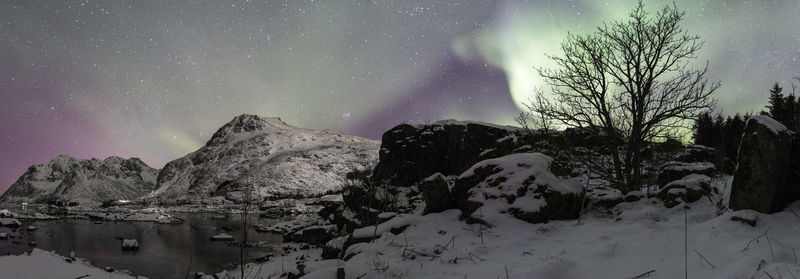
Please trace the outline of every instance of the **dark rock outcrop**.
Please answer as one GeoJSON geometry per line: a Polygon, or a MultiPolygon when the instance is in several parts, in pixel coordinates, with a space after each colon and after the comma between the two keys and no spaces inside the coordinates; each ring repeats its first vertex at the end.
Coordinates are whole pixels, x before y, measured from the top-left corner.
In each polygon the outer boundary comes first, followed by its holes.
{"type": "Polygon", "coordinates": [[[793,133],[784,126],[773,119],[766,116],[757,115],[751,117],[746,124],[739,150],[737,166],[732,184],[729,207],[734,210],[750,209],[764,213],[772,213],[782,210],[787,203],[797,198],[796,187],[786,181],[791,174],[790,165],[791,167],[792,141],[793,133]]]}
{"type": "Polygon", "coordinates": [[[379,156],[379,161],[373,173],[373,179],[377,181],[384,181],[396,186],[409,186],[436,173],[441,173],[445,175],[456,175],[462,173],[474,164],[484,159],[493,158],[512,153],[515,148],[520,147],[515,133],[519,128],[474,122],[463,122],[452,120],[445,120],[428,125],[417,125],[401,124],[391,129],[383,134],[379,156]]]}
{"type": "Polygon", "coordinates": [[[323,226],[315,226],[309,227],[293,233],[284,235],[284,241],[290,241],[306,243],[313,245],[320,245],[324,244],[333,238],[336,232],[336,225],[327,225],[323,226]]]}
{"type": "Polygon", "coordinates": [[[702,162],[713,162],[715,158],[716,149],[709,147],[701,145],[693,145],[687,147],[677,154],[675,158],[675,161],[683,162],[687,163],[702,162]]]}

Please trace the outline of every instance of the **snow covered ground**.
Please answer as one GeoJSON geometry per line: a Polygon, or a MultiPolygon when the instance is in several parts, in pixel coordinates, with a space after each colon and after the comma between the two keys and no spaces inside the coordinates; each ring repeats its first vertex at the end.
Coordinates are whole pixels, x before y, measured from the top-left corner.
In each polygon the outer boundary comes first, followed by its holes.
{"type": "MultiPolygon", "coordinates": [[[[299,244],[287,244],[267,262],[246,264],[246,278],[276,278],[288,272],[305,274],[304,278],[336,278],[337,268],[342,267],[347,278],[681,278],[691,278],[798,278],[800,274],[798,254],[800,249],[800,202],[793,203],[785,211],[771,215],[762,214],[752,211],[720,212],[717,205],[718,195],[691,203],[686,211],[682,205],[666,209],[658,199],[645,199],[630,203],[623,203],[609,210],[597,207],[587,212],[580,220],[556,221],[545,224],[531,224],[504,214],[493,216],[493,227],[459,221],[460,211],[454,210],[421,216],[401,214],[378,227],[379,238],[370,243],[360,243],[348,247],[345,259],[320,260],[322,248],[298,249],[299,244]],[[732,220],[733,216],[756,221],[755,226],[732,220]],[[390,229],[409,225],[402,233],[394,234],[390,229]]],[[[74,278],[81,275],[124,276],[89,267],[84,264],[68,263],[61,257],[35,249],[31,257],[26,255],[0,257],[0,278],[74,278]],[[56,276],[52,274],[77,274],[71,277],[56,276]],[[37,270],[32,266],[49,266],[37,270]]],[[[730,178],[713,180],[713,186],[725,194],[730,178]]],[[[239,268],[214,274],[219,278],[239,278],[239,268]]],[[[354,234],[372,234],[374,227],[358,229],[354,234]]]]}
{"type": "MultiPolygon", "coordinates": [[[[793,203],[784,212],[768,215],[750,211],[726,212],[718,216],[716,201],[704,197],[685,211],[683,206],[665,208],[658,200],[650,199],[621,204],[611,210],[598,208],[587,213],[581,220],[557,221],[544,224],[530,224],[504,214],[496,215],[494,228],[476,224],[470,225],[458,220],[459,210],[453,210],[423,216],[401,215],[378,227],[379,238],[372,243],[355,244],[346,251],[347,261],[339,260],[316,261],[319,248],[274,258],[266,264],[249,264],[248,278],[263,278],[276,277],[284,271],[300,272],[291,261],[301,256],[309,260],[303,263],[304,278],[336,278],[336,267],[343,267],[347,278],[681,278],[690,278],[798,278],[800,274],[798,254],[800,249],[800,217],[794,212],[800,212],[800,202],[793,203]],[[734,216],[756,220],[755,226],[732,220],[734,216]],[[410,225],[403,233],[392,234],[388,228],[410,225]]],[[[217,274],[221,278],[238,278],[239,269],[217,274]]],[[[715,187],[724,188],[729,179],[714,181],[715,187]]],[[[355,233],[372,232],[372,228],[365,228],[355,233]]]]}
{"type": "Polygon", "coordinates": [[[0,257],[0,278],[8,278],[23,279],[32,278],[40,279],[87,278],[145,278],[133,276],[124,272],[113,271],[111,272],[92,266],[86,260],[61,256],[54,253],[34,248],[32,252],[20,255],[0,257]]]}

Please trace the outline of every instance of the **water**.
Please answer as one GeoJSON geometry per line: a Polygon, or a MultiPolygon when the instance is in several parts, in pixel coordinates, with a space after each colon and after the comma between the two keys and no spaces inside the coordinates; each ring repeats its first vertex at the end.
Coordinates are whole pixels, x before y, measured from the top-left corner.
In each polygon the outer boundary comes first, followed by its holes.
{"type": "MultiPolygon", "coordinates": [[[[209,213],[179,213],[175,216],[183,218],[185,222],[181,224],[161,224],[149,222],[105,222],[97,224],[90,220],[75,220],[69,219],[40,221],[28,220],[15,232],[8,228],[0,227],[0,232],[9,232],[23,238],[18,239],[22,244],[13,244],[11,240],[0,240],[0,255],[21,253],[33,249],[26,244],[30,241],[35,241],[40,249],[56,251],[60,255],[68,255],[73,250],[77,257],[89,259],[95,266],[102,267],[109,266],[119,269],[127,269],[135,274],[153,278],[184,278],[188,271],[190,275],[196,272],[213,273],[233,268],[233,264],[239,262],[239,247],[223,242],[209,240],[210,236],[225,232],[233,236],[237,242],[241,239],[241,215],[227,215],[225,219],[214,219],[209,213]],[[137,239],[140,244],[140,251],[121,251],[121,238],[137,239]],[[39,228],[34,231],[25,230],[30,224],[39,228]],[[222,231],[220,227],[235,229],[229,232],[222,231]]],[[[279,234],[260,233],[248,229],[249,242],[262,241],[279,244],[283,238],[279,234]]],[[[247,248],[247,257],[251,260],[270,252],[270,248],[247,248]]],[[[272,224],[277,220],[253,218],[250,223],[272,224]]]]}

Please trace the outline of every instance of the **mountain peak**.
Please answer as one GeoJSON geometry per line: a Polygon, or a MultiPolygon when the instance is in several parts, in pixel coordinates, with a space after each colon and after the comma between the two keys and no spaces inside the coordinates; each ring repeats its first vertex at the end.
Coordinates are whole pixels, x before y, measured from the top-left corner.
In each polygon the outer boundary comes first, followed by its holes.
{"type": "Polygon", "coordinates": [[[208,145],[216,145],[221,142],[225,142],[224,138],[234,134],[248,133],[258,131],[272,129],[284,130],[291,127],[291,126],[282,121],[279,117],[263,117],[251,114],[243,114],[233,118],[233,119],[217,130],[207,144],[208,145]]]}

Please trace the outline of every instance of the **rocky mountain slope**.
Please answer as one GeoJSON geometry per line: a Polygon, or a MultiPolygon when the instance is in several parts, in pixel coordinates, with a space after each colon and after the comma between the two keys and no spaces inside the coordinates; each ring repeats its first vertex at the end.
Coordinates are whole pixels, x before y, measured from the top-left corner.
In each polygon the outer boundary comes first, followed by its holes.
{"type": "Polygon", "coordinates": [[[264,118],[254,115],[240,115],[220,128],[202,148],[183,157],[168,163],[159,174],[157,181],[157,189],[147,196],[148,200],[159,202],[195,202],[214,197],[223,197],[234,200],[240,199],[245,185],[254,186],[251,194],[258,199],[316,195],[341,188],[348,174],[354,170],[363,170],[377,161],[379,142],[354,136],[344,135],[328,131],[319,131],[293,127],[276,118],[264,118]]]}
{"type": "Polygon", "coordinates": [[[158,170],[150,167],[137,158],[124,159],[119,157],[110,157],[104,160],[93,159],[83,160],[65,155],[61,155],[44,164],[32,166],[0,197],[1,202],[28,202],[32,203],[53,202],[60,202],[64,203],[75,202],[84,205],[96,205],[108,200],[131,199],[140,197],[152,191],[155,187],[158,170]]]}

